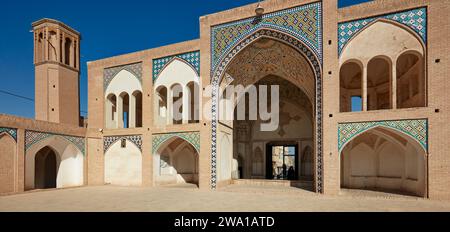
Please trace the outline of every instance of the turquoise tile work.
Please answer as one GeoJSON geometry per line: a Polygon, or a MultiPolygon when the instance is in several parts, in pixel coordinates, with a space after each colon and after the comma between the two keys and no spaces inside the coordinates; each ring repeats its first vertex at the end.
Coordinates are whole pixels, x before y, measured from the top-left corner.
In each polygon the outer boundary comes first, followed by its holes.
{"type": "Polygon", "coordinates": [[[104,90],[105,92],[111,82],[116,76],[117,74],[123,70],[125,70],[131,73],[138,79],[142,86],[142,71],[143,73],[142,67],[142,63],[136,63],[134,64],[124,65],[105,69],[104,72],[104,80],[103,82],[104,86],[104,90]]]}
{"type": "Polygon", "coordinates": [[[393,129],[409,136],[416,141],[422,146],[425,151],[428,151],[428,121],[425,119],[419,119],[415,120],[409,120],[387,121],[364,122],[352,123],[344,123],[338,125],[338,144],[339,152],[341,152],[345,145],[359,135],[371,129],[378,127],[384,127],[388,128],[393,129]]]}
{"type": "Polygon", "coordinates": [[[122,139],[125,139],[136,145],[141,151],[142,153],[142,136],[140,135],[132,135],[128,136],[112,136],[104,137],[104,153],[106,153],[111,146],[118,141],[122,139]]]}
{"type": "Polygon", "coordinates": [[[0,134],[6,133],[7,134],[8,134],[17,141],[17,129],[9,128],[0,127],[0,134]]]}
{"type": "Polygon", "coordinates": [[[318,2],[289,9],[266,14],[260,19],[251,18],[224,24],[212,27],[211,37],[212,65],[212,70],[214,70],[227,53],[238,43],[247,36],[252,34],[262,28],[269,28],[292,35],[300,40],[313,51],[320,60],[322,59],[322,4],[318,2]]]}
{"type": "Polygon", "coordinates": [[[50,133],[42,132],[30,131],[26,131],[25,140],[25,149],[26,151],[32,147],[32,146],[41,141],[51,137],[58,137],[62,138],[76,146],[85,156],[85,139],[84,137],[80,137],[64,135],[50,133]]]}
{"type": "Polygon", "coordinates": [[[153,61],[153,82],[155,82],[159,76],[159,75],[166,66],[168,64],[174,59],[176,58],[184,61],[190,65],[197,73],[197,75],[200,75],[200,51],[192,51],[194,52],[190,52],[171,56],[155,59],[153,61]]]}
{"type": "Polygon", "coordinates": [[[340,56],[346,44],[360,31],[365,28],[369,25],[376,20],[381,18],[384,19],[391,20],[404,25],[410,28],[417,33],[419,37],[423,39],[425,43],[427,39],[427,8],[420,8],[411,10],[392,14],[381,16],[362,19],[343,23],[340,23],[338,26],[339,45],[338,46],[340,56]]]}
{"type": "Polygon", "coordinates": [[[196,149],[199,154],[200,150],[200,133],[198,132],[189,132],[185,133],[171,133],[165,134],[153,135],[152,144],[153,151],[154,153],[159,149],[162,144],[172,138],[177,137],[178,137],[188,142],[196,149]]]}

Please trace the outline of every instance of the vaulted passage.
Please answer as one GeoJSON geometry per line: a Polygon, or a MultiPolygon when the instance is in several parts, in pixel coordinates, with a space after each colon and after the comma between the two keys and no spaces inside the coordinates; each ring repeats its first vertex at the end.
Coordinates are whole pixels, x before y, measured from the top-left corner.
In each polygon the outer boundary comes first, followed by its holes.
{"type": "Polygon", "coordinates": [[[310,187],[314,186],[314,127],[315,79],[313,70],[307,60],[296,50],[290,46],[279,41],[267,38],[257,40],[237,54],[230,63],[220,85],[222,93],[219,104],[221,124],[232,129],[232,134],[228,134],[227,129],[223,128],[219,135],[218,176],[219,181],[225,182],[231,179],[251,179],[255,182],[266,180],[281,182],[288,181],[302,182],[310,187]],[[261,117],[262,112],[279,112],[279,118],[265,119],[261,117]],[[271,120],[277,120],[275,128],[263,128],[271,120]],[[279,87],[278,99],[274,101],[271,90],[279,87]],[[267,89],[267,97],[262,94],[262,89],[267,89]],[[244,91],[238,91],[241,86],[244,91]]]}
{"type": "Polygon", "coordinates": [[[426,155],[424,151],[417,142],[405,135],[390,129],[378,127],[370,130],[354,138],[343,150],[341,154],[341,188],[365,189],[400,193],[403,194],[409,194],[424,197],[426,196],[426,155]]]}
{"type": "Polygon", "coordinates": [[[58,169],[57,164],[57,160],[55,152],[49,147],[44,147],[36,154],[35,159],[35,189],[41,189],[56,188],[57,170],[58,169]]]}

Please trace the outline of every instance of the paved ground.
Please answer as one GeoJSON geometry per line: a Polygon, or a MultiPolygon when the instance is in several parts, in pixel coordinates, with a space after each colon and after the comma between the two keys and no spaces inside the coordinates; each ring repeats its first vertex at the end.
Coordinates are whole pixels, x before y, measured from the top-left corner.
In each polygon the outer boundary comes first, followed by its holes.
{"type": "Polygon", "coordinates": [[[41,191],[0,197],[0,211],[10,211],[65,212],[69,211],[84,212],[140,212],[144,211],[155,212],[183,212],[208,211],[231,212],[235,211],[244,212],[261,211],[265,212],[308,211],[389,211],[450,211],[450,202],[442,201],[434,201],[390,194],[383,194],[366,191],[345,190],[340,196],[322,196],[307,191],[289,187],[277,188],[241,186],[231,186],[216,192],[201,191],[190,186],[177,186],[161,188],[133,188],[106,186],[100,187],[87,187],[61,190],[41,191]]]}

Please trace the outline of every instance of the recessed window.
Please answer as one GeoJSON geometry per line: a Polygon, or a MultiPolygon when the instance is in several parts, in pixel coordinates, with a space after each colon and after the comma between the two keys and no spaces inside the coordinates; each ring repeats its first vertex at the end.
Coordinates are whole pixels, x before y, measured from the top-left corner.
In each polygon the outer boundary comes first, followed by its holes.
{"type": "Polygon", "coordinates": [[[361,112],[362,110],[362,97],[360,96],[352,96],[351,99],[351,112],[361,112]]]}

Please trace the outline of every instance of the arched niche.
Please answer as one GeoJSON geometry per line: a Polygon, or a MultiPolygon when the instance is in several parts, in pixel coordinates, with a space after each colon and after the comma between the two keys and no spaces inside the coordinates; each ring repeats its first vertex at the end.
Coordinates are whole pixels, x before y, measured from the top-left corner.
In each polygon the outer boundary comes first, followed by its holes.
{"type": "Polygon", "coordinates": [[[53,135],[33,145],[26,150],[25,165],[25,189],[28,190],[45,187],[45,185],[36,186],[36,173],[43,173],[42,170],[36,170],[43,167],[36,163],[37,162],[45,161],[46,155],[40,153],[46,153],[48,154],[53,153],[50,157],[50,161],[54,159],[56,163],[56,188],[63,188],[81,186],[84,184],[84,155],[75,145],[62,137],[57,135],[53,135]]]}
{"type": "Polygon", "coordinates": [[[341,153],[341,188],[361,189],[392,192],[403,194],[409,194],[423,197],[427,197],[427,155],[419,143],[405,134],[386,127],[376,127],[358,135],[349,142],[343,149],[341,153]]]}
{"type": "Polygon", "coordinates": [[[105,91],[105,115],[106,127],[109,129],[142,127],[142,88],[140,80],[132,73],[126,70],[122,70],[116,74],[108,85],[105,91]],[[124,124],[124,113],[127,113],[127,120],[124,124]],[[114,115],[117,115],[117,119],[111,120],[114,115]],[[115,109],[117,113],[113,113],[115,109]]]}
{"type": "Polygon", "coordinates": [[[353,112],[362,110],[362,101],[358,101],[357,99],[361,100],[363,95],[362,86],[363,88],[362,78],[363,70],[362,65],[359,61],[351,60],[342,65],[340,71],[340,112],[353,112]]]}
{"type": "Polygon", "coordinates": [[[109,147],[105,153],[104,160],[105,174],[104,172],[105,183],[108,184],[122,186],[142,186],[142,154],[140,149],[133,143],[127,139],[122,139],[125,141],[118,140],[109,147]]]}
{"type": "Polygon", "coordinates": [[[199,185],[199,173],[198,152],[192,144],[180,137],[174,136],[162,143],[158,148],[153,155],[153,160],[154,180],[156,185],[184,184],[188,183],[199,185]]]}

